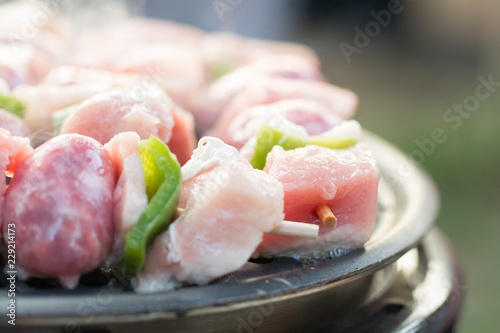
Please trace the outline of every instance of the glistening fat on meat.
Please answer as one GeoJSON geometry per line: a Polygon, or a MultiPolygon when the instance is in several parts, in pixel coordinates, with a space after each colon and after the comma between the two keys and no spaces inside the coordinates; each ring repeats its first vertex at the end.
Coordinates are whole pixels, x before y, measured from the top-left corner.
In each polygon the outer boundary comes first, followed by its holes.
{"type": "Polygon", "coordinates": [[[204,284],[218,277],[238,269],[248,260],[262,239],[264,232],[268,232],[283,219],[283,190],[281,184],[260,170],[255,170],[235,149],[214,138],[202,138],[192,158],[182,169],[184,181],[179,205],[186,210],[167,230],[157,238],[149,249],[145,267],[138,277],[138,291],[147,292],[172,289],[181,282],[204,284]]]}
{"type": "Polygon", "coordinates": [[[108,256],[113,240],[113,192],[115,185],[115,170],[109,154],[100,143],[90,138],[75,134],[59,136],[46,142],[20,164],[7,189],[3,214],[4,223],[3,228],[5,236],[7,224],[15,224],[16,234],[16,257],[20,277],[30,277],[57,278],[66,288],[73,288],[77,285],[80,275],[96,268],[108,256]]]}

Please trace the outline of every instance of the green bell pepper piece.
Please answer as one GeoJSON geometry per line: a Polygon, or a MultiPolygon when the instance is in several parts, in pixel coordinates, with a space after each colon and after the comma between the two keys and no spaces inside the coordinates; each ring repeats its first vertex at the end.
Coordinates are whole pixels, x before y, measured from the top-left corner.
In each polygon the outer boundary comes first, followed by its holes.
{"type": "Polygon", "coordinates": [[[0,94],[0,108],[5,110],[13,114],[22,119],[23,119],[25,110],[25,106],[23,102],[13,96],[0,94]]]}
{"type": "Polygon", "coordinates": [[[260,129],[257,135],[257,141],[254,154],[250,162],[253,167],[257,169],[264,169],[268,153],[270,152],[275,145],[281,145],[284,149],[289,150],[304,146],[308,143],[305,142],[306,138],[300,136],[287,134],[269,125],[263,125],[260,129]]]}
{"type": "Polygon", "coordinates": [[[144,265],[147,247],[154,239],[157,236],[168,227],[176,210],[181,188],[182,180],[180,164],[174,154],[172,154],[166,144],[152,135],[149,139],[139,142],[138,146],[141,153],[141,158],[145,172],[146,182],[146,190],[148,195],[149,201],[147,206],[141,215],[137,224],[126,234],[125,239],[123,266],[124,272],[129,275],[136,275],[144,265]]]}
{"type": "Polygon", "coordinates": [[[267,156],[274,146],[278,145],[282,147],[286,150],[290,150],[302,147],[304,147],[309,144],[335,149],[342,149],[350,147],[357,143],[357,139],[347,137],[343,138],[339,138],[323,136],[313,136],[305,137],[291,134],[287,134],[274,127],[267,125],[262,126],[257,135],[257,141],[254,154],[250,162],[253,167],[257,169],[264,169],[267,156]]]}
{"type": "Polygon", "coordinates": [[[234,62],[228,59],[220,59],[213,64],[211,70],[209,77],[210,81],[214,81],[228,73],[236,66],[234,62]]]}
{"type": "Polygon", "coordinates": [[[334,137],[330,137],[315,135],[317,136],[309,136],[309,140],[308,144],[315,145],[332,149],[343,149],[351,147],[357,144],[358,142],[357,138],[348,137],[340,137],[336,138],[334,137]]]}
{"type": "Polygon", "coordinates": [[[55,136],[59,135],[61,127],[65,119],[72,115],[72,114],[76,112],[78,105],[73,105],[66,108],[59,110],[55,112],[51,115],[53,127],[54,127],[54,134],[55,136]]]}

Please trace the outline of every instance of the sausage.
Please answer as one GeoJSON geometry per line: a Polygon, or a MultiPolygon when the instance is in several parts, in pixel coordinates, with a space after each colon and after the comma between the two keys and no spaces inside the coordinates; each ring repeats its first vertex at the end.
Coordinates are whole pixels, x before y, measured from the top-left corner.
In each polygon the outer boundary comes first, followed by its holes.
{"type": "Polygon", "coordinates": [[[3,214],[4,221],[3,230],[6,238],[8,228],[15,228],[16,246],[16,258],[21,277],[48,277],[57,278],[64,287],[73,288],[77,285],[80,275],[96,268],[108,255],[112,245],[113,235],[113,192],[116,180],[116,173],[110,156],[101,144],[95,140],[78,134],[69,134],[55,137],[36,149],[34,153],[21,163],[10,183],[6,193],[3,214]]]}

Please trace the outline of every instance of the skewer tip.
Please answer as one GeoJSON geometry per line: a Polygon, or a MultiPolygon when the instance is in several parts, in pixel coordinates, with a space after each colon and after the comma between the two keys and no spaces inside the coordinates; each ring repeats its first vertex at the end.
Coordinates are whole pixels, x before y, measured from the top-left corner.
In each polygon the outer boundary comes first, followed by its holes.
{"type": "Polygon", "coordinates": [[[337,225],[337,219],[329,207],[325,204],[323,204],[316,209],[316,212],[322,223],[325,228],[329,229],[334,229],[337,225]]]}

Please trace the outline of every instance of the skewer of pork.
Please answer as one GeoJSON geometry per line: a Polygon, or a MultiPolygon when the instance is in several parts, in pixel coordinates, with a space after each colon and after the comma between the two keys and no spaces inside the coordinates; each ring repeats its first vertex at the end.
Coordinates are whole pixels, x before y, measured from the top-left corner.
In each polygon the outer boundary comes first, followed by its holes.
{"type": "Polygon", "coordinates": [[[142,77],[142,82],[159,85],[176,104],[187,110],[191,110],[191,102],[193,95],[201,86],[205,80],[203,62],[199,46],[204,34],[202,31],[180,24],[144,18],[132,18],[102,26],[96,29],[88,29],[77,38],[74,56],[71,64],[82,67],[102,69],[121,74],[131,74],[142,77]],[[95,52],[96,48],[101,52],[95,52]]]}
{"type": "Polygon", "coordinates": [[[237,95],[244,89],[246,85],[256,79],[264,77],[281,77],[299,80],[310,81],[322,81],[323,79],[319,69],[318,64],[307,59],[294,55],[275,55],[265,58],[259,58],[228,73],[209,83],[197,93],[192,111],[196,120],[198,132],[203,133],[213,126],[220,114],[237,95]]]}
{"type": "Polygon", "coordinates": [[[238,149],[242,148],[248,140],[255,136],[263,125],[271,122],[276,118],[282,117],[291,122],[304,128],[307,135],[318,135],[326,132],[330,130],[341,123],[343,119],[330,111],[327,107],[320,103],[310,99],[284,99],[273,103],[260,105],[243,110],[236,115],[231,121],[227,127],[219,127],[212,130],[212,134],[238,149]]]}
{"type": "Polygon", "coordinates": [[[53,50],[59,50],[60,54],[65,51],[63,45],[59,45],[60,41],[55,37],[47,33],[40,31],[39,35],[46,34],[43,44],[36,44],[33,42],[28,42],[21,37],[15,38],[3,35],[0,30],[0,78],[4,79],[8,83],[10,88],[13,89],[19,85],[24,84],[28,84],[35,85],[42,81],[45,76],[54,68],[61,64],[61,60],[57,58],[57,54],[53,53],[53,50]]]}
{"type": "Polygon", "coordinates": [[[9,175],[17,168],[5,195],[5,204],[2,210],[4,237],[8,242],[9,229],[16,229],[16,254],[19,275],[23,280],[30,277],[57,278],[64,287],[73,288],[77,285],[80,275],[97,268],[112,253],[111,265],[122,258],[126,274],[134,274],[142,267],[146,247],[169,223],[174,214],[181,185],[180,165],[162,141],[153,137],[141,141],[137,133],[130,132],[117,134],[105,147],[92,138],[77,134],[63,134],[51,139],[33,151],[27,138],[14,138],[6,131],[0,130],[4,138],[2,160],[9,175]]]}
{"type": "MultiPolygon", "coordinates": [[[[175,90],[184,91],[186,87],[181,79],[175,80],[168,84],[172,89],[165,89],[167,83],[161,78],[166,72],[146,74],[131,70],[116,72],[102,69],[68,66],[63,66],[51,71],[40,84],[35,86],[24,84],[19,86],[11,93],[26,105],[26,110],[24,118],[34,134],[36,140],[35,144],[43,143],[54,135],[54,129],[53,118],[60,118],[61,112],[57,112],[77,105],[98,94],[105,94],[111,90],[126,86],[154,86],[159,86],[162,90],[171,92],[175,90]]],[[[185,131],[194,131],[194,121],[189,113],[176,106],[173,115],[176,119],[172,140],[179,140],[175,146],[184,146],[182,154],[179,158],[187,160],[195,145],[194,133],[191,138],[185,136],[185,131]]],[[[140,93],[135,98],[141,98],[140,93]]],[[[181,151],[176,154],[181,155],[181,151]]],[[[184,66],[176,66],[182,68],[184,66]]]]}
{"type": "Polygon", "coordinates": [[[62,17],[56,14],[50,6],[41,2],[35,3],[16,1],[0,4],[0,79],[4,79],[11,89],[21,84],[38,84],[51,69],[62,64],[66,58],[69,48],[66,32],[70,30],[62,17]],[[36,21],[40,13],[51,12],[52,15],[44,16],[43,25],[36,21]],[[34,22],[27,18],[33,18],[34,22]]]}
{"type": "Polygon", "coordinates": [[[141,82],[141,78],[133,75],[125,74],[118,74],[103,70],[69,66],[61,66],[50,71],[41,83],[34,85],[23,84],[16,87],[11,93],[24,104],[26,109],[24,115],[24,119],[34,136],[34,140],[33,144],[36,146],[46,141],[54,136],[54,128],[52,118],[55,112],[76,105],[97,94],[102,93],[129,84],[141,82]]]}
{"type": "MultiPolygon", "coordinates": [[[[141,251],[145,251],[146,244],[168,225],[175,209],[181,184],[180,165],[162,141],[154,137],[140,141],[137,133],[129,132],[120,134],[105,146],[90,137],[77,134],[63,134],[51,139],[39,147],[20,164],[10,183],[5,196],[5,208],[2,213],[4,224],[4,237],[7,243],[9,230],[16,230],[16,255],[19,278],[24,279],[32,277],[55,278],[66,288],[76,288],[80,275],[98,268],[109,255],[116,256],[109,261],[116,264],[125,252],[124,262],[125,268],[134,267],[141,264],[141,251]],[[144,193],[134,193],[137,189],[144,193]]],[[[6,166],[10,172],[18,162],[14,156],[10,156],[12,165],[6,166]]]]}
{"type": "MultiPolygon", "coordinates": [[[[129,266],[127,262],[127,244],[134,233],[140,238],[143,231],[136,232],[132,229],[147,229],[146,224],[151,223],[165,223],[162,228],[166,228],[170,221],[141,221],[149,214],[150,216],[161,215],[161,211],[167,207],[167,198],[170,205],[177,203],[176,192],[176,182],[180,190],[180,167],[168,150],[161,152],[162,147],[161,141],[152,138],[141,141],[138,135],[132,132],[125,132],[117,135],[105,146],[114,161],[119,177],[114,194],[114,209],[115,241],[109,264],[117,262],[125,256],[125,269],[128,274],[134,275],[143,264],[134,258],[129,266]],[[155,186],[151,175],[158,168],[163,170],[165,176],[154,176],[153,178],[164,179],[155,186]],[[168,182],[172,183],[169,189],[170,193],[161,193],[168,182]],[[144,148],[145,142],[153,143],[156,148],[144,148]],[[169,167],[160,166],[168,160],[172,161],[169,167]],[[158,188],[154,194],[150,192],[153,187],[158,188]],[[179,179],[174,175],[179,173],[179,179]],[[139,223],[144,225],[136,227],[139,223]]],[[[220,140],[207,138],[200,141],[200,145],[208,142],[212,142],[211,146],[204,148],[200,146],[194,153],[193,157],[183,169],[183,178],[190,177],[188,173],[194,170],[201,170],[219,163],[224,163],[229,153],[242,160],[235,149],[224,144],[220,140]],[[205,154],[207,149],[218,152],[215,156],[199,156],[205,154]],[[217,143],[219,147],[213,147],[217,143]]],[[[318,227],[310,225],[279,220],[269,232],[280,234],[314,238],[318,236],[318,227]]],[[[170,208],[168,219],[176,220],[183,213],[185,208],[181,202],[175,211],[170,208]]],[[[140,245],[145,247],[149,241],[140,245]]],[[[141,253],[142,258],[145,253],[141,253]]]]}
{"type": "Polygon", "coordinates": [[[271,57],[285,55],[290,55],[302,58],[318,68],[319,64],[319,59],[313,50],[303,45],[293,43],[281,42],[244,38],[235,34],[224,32],[214,33],[205,34],[200,45],[201,51],[205,64],[208,82],[213,81],[222,76],[241,66],[254,61],[271,57]]]}
{"type": "Polygon", "coordinates": [[[116,60],[116,55],[123,55],[130,51],[131,47],[141,44],[143,45],[147,44],[152,45],[156,44],[181,45],[199,45],[205,36],[204,32],[193,27],[168,21],[137,17],[120,20],[96,27],[98,28],[86,26],[77,37],[75,43],[75,51],[72,61],[75,65],[80,66],[96,68],[104,68],[111,67],[116,60]],[[100,54],[96,54],[95,50],[102,50],[100,54]],[[114,45],[109,45],[111,40],[114,45]]]}
{"type": "MultiPolygon", "coordinates": [[[[71,28],[68,21],[61,15],[57,11],[57,6],[52,6],[55,4],[40,2],[11,1],[9,2],[3,2],[0,7],[0,32],[13,36],[24,36],[24,39],[28,39],[33,42],[38,43],[46,41],[44,33],[49,33],[62,39],[67,42],[69,38],[69,33],[71,33],[71,28]],[[37,32],[31,31],[31,28],[35,29],[35,25],[37,32]],[[49,14],[50,15],[41,15],[41,12],[49,14]],[[44,16],[43,20],[36,19],[44,16]],[[27,19],[33,18],[33,22],[27,19]]],[[[52,52],[57,53],[57,49],[52,52]]]]}
{"type": "Polygon", "coordinates": [[[265,256],[325,257],[331,255],[332,251],[338,247],[354,248],[362,246],[369,238],[374,228],[376,216],[379,172],[374,158],[369,149],[361,140],[361,128],[355,120],[345,121],[319,136],[308,136],[306,130],[300,126],[280,117],[273,119],[261,128],[257,135],[242,148],[242,153],[248,157],[254,167],[262,169],[272,177],[282,183],[284,190],[284,207],[286,219],[320,225],[319,238],[309,240],[277,235],[265,235],[254,256],[265,256]],[[323,215],[325,211],[333,216],[330,225],[325,225],[323,215]]]}
{"type": "Polygon", "coordinates": [[[277,77],[264,77],[250,81],[233,99],[229,104],[222,112],[214,126],[208,133],[225,133],[233,120],[239,113],[244,112],[253,107],[273,103],[287,99],[305,99],[312,100],[320,104],[330,112],[343,120],[350,119],[354,114],[358,105],[358,98],[353,92],[321,81],[308,81],[277,77]]]}
{"type": "Polygon", "coordinates": [[[376,163],[368,147],[363,142],[352,147],[344,149],[332,149],[312,145],[287,151],[279,146],[274,147],[267,159],[264,171],[272,177],[282,183],[285,195],[285,218],[290,220],[303,221],[314,224],[320,224],[316,211],[319,206],[328,206],[335,216],[337,221],[335,229],[325,228],[320,228],[320,234],[317,239],[309,240],[277,235],[265,235],[255,254],[261,256],[327,257],[332,255],[333,251],[338,247],[353,248],[359,247],[369,240],[375,225],[377,206],[377,196],[379,173],[376,163]],[[288,170],[297,170],[292,176],[288,170]]]}

